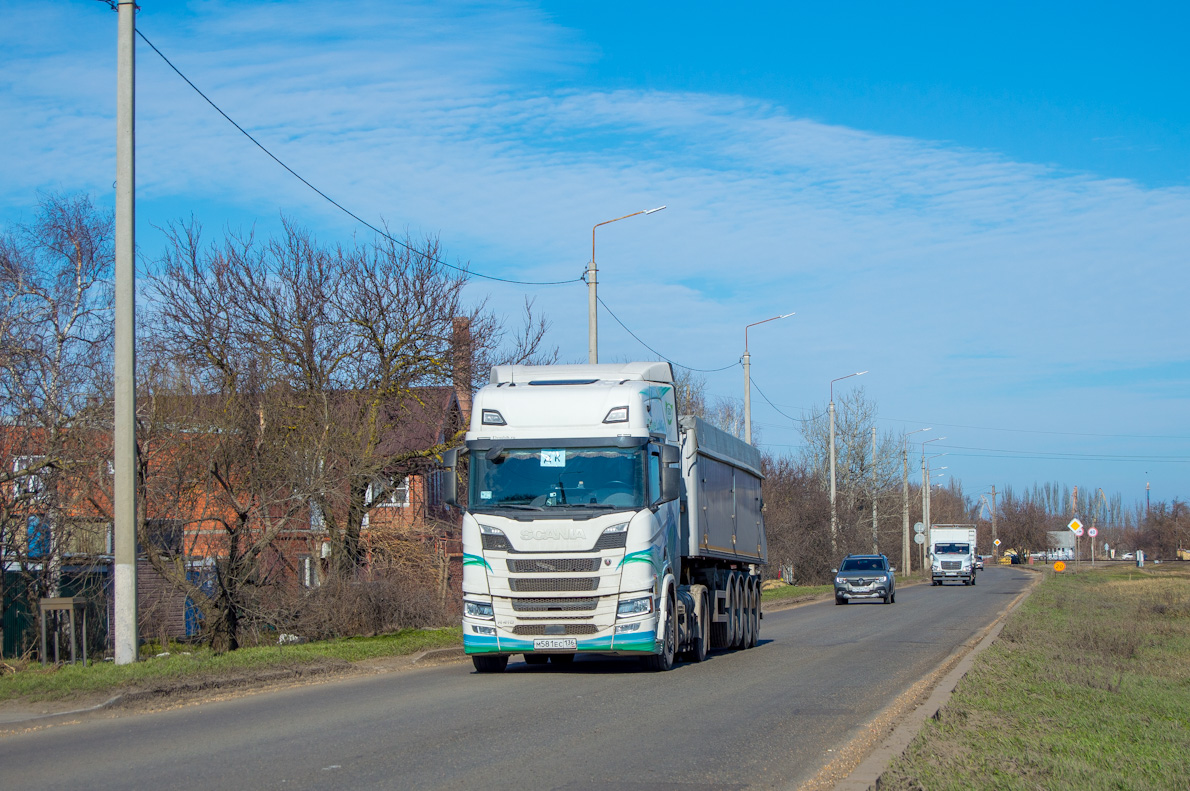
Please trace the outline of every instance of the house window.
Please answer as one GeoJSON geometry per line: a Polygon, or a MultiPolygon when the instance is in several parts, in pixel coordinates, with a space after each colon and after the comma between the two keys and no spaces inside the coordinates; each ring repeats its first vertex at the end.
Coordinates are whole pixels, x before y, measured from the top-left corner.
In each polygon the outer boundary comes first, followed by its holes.
{"type": "Polygon", "coordinates": [[[298,559],[298,574],[300,582],[305,588],[310,589],[316,588],[319,584],[317,570],[317,565],[314,560],[310,555],[301,555],[298,559]]]}
{"type": "MultiPolygon", "coordinates": [[[[37,472],[27,473],[14,479],[15,492],[18,497],[24,496],[39,497],[44,491],[45,485],[42,475],[45,468],[41,468],[37,472]]],[[[18,456],[13,459],[12,471],[14,475],[42,463],[45,458],[41,456],[18,456]]]]}
{"type": "Polygon", "coordinates": [[[442,505],[442,485],[444,470],[435,470],[428,475],[427,484],[427,496],[428,506],[435,507],[442,505]]]}
{"type": "Polygon", "coordinates": [[[408,476],[397,479],[393,479],[386,488],[384,482],[378,481],[369,484],[366,494],[366,498],[370,507],[404,507],[409,505],[409,489],[410,480],[408,476]],[[387,496],[384,495],[387,488],[387,496]]]}

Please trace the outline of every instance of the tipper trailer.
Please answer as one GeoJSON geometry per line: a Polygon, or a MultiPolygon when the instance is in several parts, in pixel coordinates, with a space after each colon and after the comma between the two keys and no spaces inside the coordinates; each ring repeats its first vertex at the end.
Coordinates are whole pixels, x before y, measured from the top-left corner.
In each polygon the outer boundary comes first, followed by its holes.
{"type": "Polygon", "coordinates": [[[677,656],[700,662],[710,649],[754,647],[760,627],[760,567],[768,560],[762,512],[760,454],[754,447],[694,416],[676,417],[672,368],[662,361],[618,364],[531,366],[497,366],[475,398],[464,451],[447,453],[446,466],[453,472],[468,458],[465,493],[454,474],[446,476],[446,500],[463,508],[463,643],[478,672],[503,672],[511,655],[522,654],[528,663],[567,662],[582,653],[640,656],[648,669],[669,670],[677,656]]]}

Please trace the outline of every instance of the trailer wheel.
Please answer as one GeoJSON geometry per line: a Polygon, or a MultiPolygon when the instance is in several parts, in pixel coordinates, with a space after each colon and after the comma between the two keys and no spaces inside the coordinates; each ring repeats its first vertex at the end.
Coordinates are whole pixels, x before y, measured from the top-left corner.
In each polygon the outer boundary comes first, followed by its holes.
{"type": "Polygon", "coordinates": [[[741,647],[743,640],[743,590],[742,581],[739,574],[733,572],[730,577],[731,603],[730,611],[731,615],[731,629],[730,648],[735,649],[741,647]]]}
{"type": "Polygon", "coordinates": [[[749,611],[750,615],[750,622],[749,639],[746,648],[751,648],[757,645],[759,637],[761,600],[761,592],[758,578],[752,578],[750,588],[750,595],[749,599],[751,606],[749,611]]]}
{"type": "Polygon", "coordinates": [[[508,663],[509,656],[506,654],[477,654],[472,656],[473,664],[477,673],[503,673],[508,663]]]}
{"type": "Polygon", "coordinates": [[[749,577],[741,576],[741,636],[740,647],[744,649],[751,647],[753,639],[753,629],[752,612],[753,604],[751,582],[749,577]]]}
{"type": "Polygon", "coordinates": [[[676,601],[672,595],[667,600],[666,615],[663,628],[664,632],[663,649],[661,654],[642,657],[645,669],[656,672],[667,671],[673,667],[676,647],[676,619],[675,615],[676,601]]]}

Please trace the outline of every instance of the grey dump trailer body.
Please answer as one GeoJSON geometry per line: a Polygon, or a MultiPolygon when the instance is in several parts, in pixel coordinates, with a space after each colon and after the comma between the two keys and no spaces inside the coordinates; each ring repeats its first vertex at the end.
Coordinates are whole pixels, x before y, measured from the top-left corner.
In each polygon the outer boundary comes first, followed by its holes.
{"type": "Polygon", "coordinates": [[[689,564],[715,566],[723,563],[762,564],[767,563],[767,546],[762,512],[760,454],[756,448],[694,416],[680,417],[683,474],[686,490],[686,508],[683,514],[681,539],[682,553],[689,564]]]}

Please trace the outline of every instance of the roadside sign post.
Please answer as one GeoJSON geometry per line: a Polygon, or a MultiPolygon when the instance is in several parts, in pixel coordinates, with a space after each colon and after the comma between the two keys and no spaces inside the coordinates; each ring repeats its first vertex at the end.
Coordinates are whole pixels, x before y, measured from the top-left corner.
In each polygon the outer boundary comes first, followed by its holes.
{"type": "Polygon", "coordinates": [[[1083,525],[1076,515],[1068,524],[1067,526],[1075,535],[1075,551],[1074,556],[1076,568],[1079,562],[1079,546],[1078,537],[1083,534],[1083,525]]]}
{"type": "MultiPolygon", "coordinates": [[[[1094,561],[1095,549],[1094,551],[1095,542],[1091,539],[1090,543],[1091,561],[1092,568],[1094,565],[1094,561]]],[[[1089,537],[1092,539],[1097,535],[1098,531],[1095,527],[1091,527],[1087,532],[1089,537]]]]}

